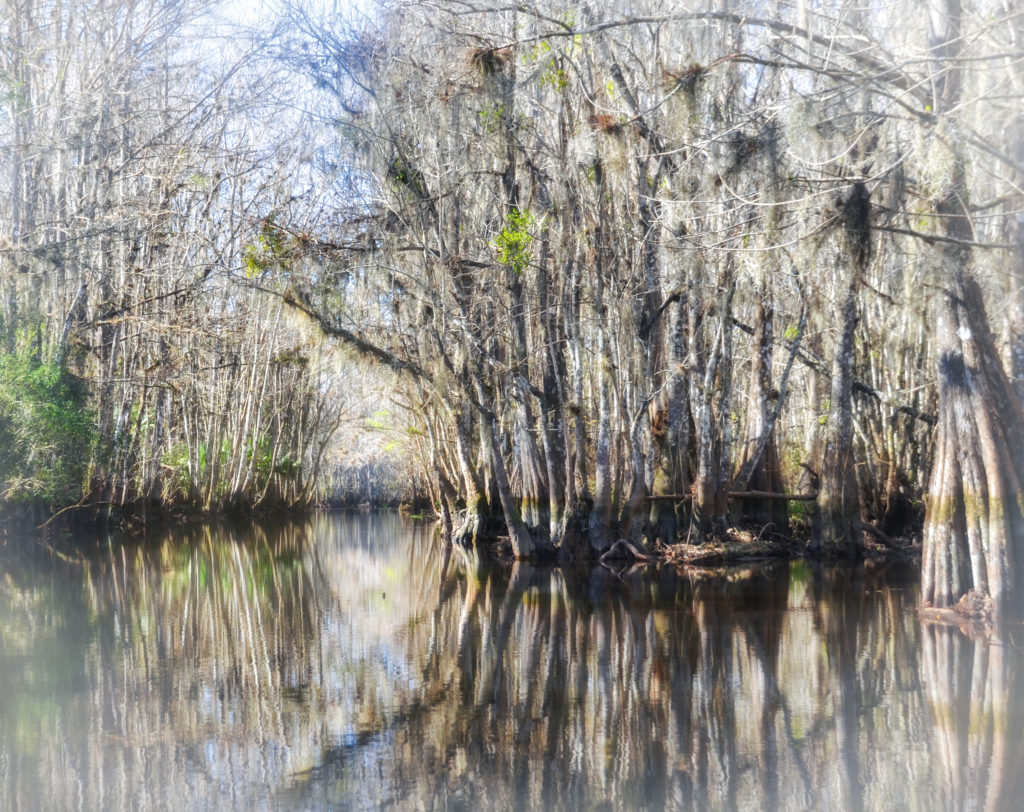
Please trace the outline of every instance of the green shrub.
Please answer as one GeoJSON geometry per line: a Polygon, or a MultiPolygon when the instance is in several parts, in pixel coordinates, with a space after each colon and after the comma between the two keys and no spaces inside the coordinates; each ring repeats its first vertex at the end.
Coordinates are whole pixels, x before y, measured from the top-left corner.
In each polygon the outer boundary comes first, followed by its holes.
{"type": "Polygon", "coordinates": [[[95,433],[95,421],[88,404],[88,393],[85,382],[69,373],[58,364],[41,360],[30,352],[0,353],[0,496],[9,499],[41,499],[53,505],[76,502],[81,496],[95,433]]]}

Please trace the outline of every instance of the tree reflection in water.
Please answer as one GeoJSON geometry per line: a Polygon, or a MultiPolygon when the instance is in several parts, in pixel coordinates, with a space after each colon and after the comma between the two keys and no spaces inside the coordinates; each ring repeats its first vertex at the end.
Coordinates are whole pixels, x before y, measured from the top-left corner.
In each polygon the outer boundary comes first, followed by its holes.
{"type": "Polygon", "coordinates": [[[1021,744],[1024,733],[1024,714],[1020,640],[1020,627],[1005,630],[1002,641],[988,641],[975,629],[928,625],[923,632],[923,668],[942,768],[934,808],[950,810],[995,809],[1019,809],[1024,799],[1024,764],[1021,757],[1021,744]]]}
{"type": "Polygon", "coordinates": [[[454,554],[425,528],[392,515],[325,516],[273,529],[199,529],[148,544],[109,544],[81,561],[4,551],[0,609],[0,807],[175,808],[219,807],[582,808],[1007,808],[1020,797],[1021,657],[1010,636],[974,640],[956,629],[920,625],[914,609],[918,595],[909,575],[877,568],[819,569],[798,563],[712,573],[565,571],[520,564],[505,570],[454,554]]]}

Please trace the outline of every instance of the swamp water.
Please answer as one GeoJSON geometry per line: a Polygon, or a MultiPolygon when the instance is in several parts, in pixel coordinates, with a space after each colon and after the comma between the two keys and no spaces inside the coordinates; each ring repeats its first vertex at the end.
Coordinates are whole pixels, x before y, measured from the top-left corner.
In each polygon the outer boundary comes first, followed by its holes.
{"type": "Polygon", "coordinates": [[[920,809],[1019,808],[1024,801],[1024,633],[974,640],[958,629],[924,625],[916,618],[917,576],[905,567],[815,570],[803,563],[736,569],[718,575],[618,574],[602,568],[579,576],[530,566],[501,569],[468,566],[435,540],[431,528],[393,514],[323,515],[283,527],[200,528],[139,542],[77,540],[80,553],[9,541],[0,550],[0,809],[347,809],[351,808],[446,809],[920,809]]]}

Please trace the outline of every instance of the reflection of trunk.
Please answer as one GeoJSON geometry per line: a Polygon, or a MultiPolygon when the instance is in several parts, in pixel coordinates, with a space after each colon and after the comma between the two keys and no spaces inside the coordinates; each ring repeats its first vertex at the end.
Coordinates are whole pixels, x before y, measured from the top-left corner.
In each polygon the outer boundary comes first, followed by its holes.
{"type": "MultiPolygon", "coordinates": [[[[790,585],[790,570],[789,564],[765,570],[764,587],[751,594],[750,608],[754,611],[745,612],[741,606],[739,615],[753,654],[755,671],[751,676],[757,677],[761,690],[760,724],[758,734],[760,777],[764,789],[763,808],[774,809],[779,806],[779,718],[784,702],[779,686],[779,655],[785,624],[790,585]]],[[[787,795],[792,798],[792,787],[787,787],[787,795]]]]}
{"type": "Polygon", "coordinates": [[[523,596],[535,572],[531,565],[516,560],[513,566],[511,574],[502,603],[491,623],[482,658],[480,683],[476,694],[478,703],[489,704],[498,701],[497,692],[500,688],[501,678],[505,671],[505,654],[511,634],[512,626],[523,604],[523,596]]]}
{"type": "Polygon", "coordinates": [[[568,671],[570,660],[567,644],[567,633],[570,627],[570,618],[567,611],[568,599],[561,571],[553,570],[550,575],[551,595],[548,605],[550,615],[544,671],[541,680],[542,695],[539,715],[546,720],[546,736],[544,743],[546,757],[543,761],[542,796],[546,798],[558,797],[555,787],[563,782],[565,777],[560,768],[561,760],[555,757],[564,739],[572,706],[569,694],[568,671]]]}
{"type": "Polygon", "coordinates": [[[738,688],[731,680],[730,669],[736,668],[731,649],[731,628],[718,617],[712,618],[718,608],[708,601],[698,600],[694,610],[700,641],[699,658],[694,677],[695,686],[693,711],[697,721],[694,725],[695,743],[693,757],[698,784],[702,788],[718,784],[722,792],[722,807],[730,809],[738,808],[736,795],[739,767],[736,732],[738,728],[737,707],[743,705],[735,701],[738,688]]]}
{"type": "Polygon", "coordinates": [[[835,702],[837,714],[837,741],[842,768],[840,774],[843,797],[839,806],[848,809],[864,809],[864,788],[861,780],[859,718],[864,702],[858,672],[858,634],[863,624],[864,564],[860,563],[846,567],[830,566],[826,568],[816,561],[813,565],[813,590],[816,595],[815,622],[824,634],[823,649],[828,655],[832,672],[832,682],[839,692],[835,702]]]}
{"type": "Polygon", "coordinates": [[[927,624],[923,630],[922,669],[943,767],[942,783],[937,787],[936,809],[1017,809],[1024,794],[1024,772],[1020,770],[1019,743],[1024,732],[1019,709],[1012,706],[1011,698],[1019,695],[1013,684],[1020,673],[1020,659],[1011,648],[1002,643],[968,639],[959,629],[927,624]]]}
{"type": "Polygon", "coordinates": [[[483,598],[486,575],[479,558],[471,555],[466,561],[466,591],[458,625],[456,651],[460,677],[460,688],[463,701],[471,701],[475,693],[476,677],[476,659],[477,653],[474,647],[476,641],[473,631],[473,623],[478,612],[478,608],[483,598]]]}

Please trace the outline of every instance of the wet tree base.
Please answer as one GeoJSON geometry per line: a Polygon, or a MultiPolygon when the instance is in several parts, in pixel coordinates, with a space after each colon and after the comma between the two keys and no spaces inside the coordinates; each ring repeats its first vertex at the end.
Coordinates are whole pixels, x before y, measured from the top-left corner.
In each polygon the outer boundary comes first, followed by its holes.
{"type": "MultiPolygon", "coordinates": [[[[535,563],[556,563],[565,568],[586,565],[604,565],[618,570],[664,564],[672,566],[707,568],[776,560],[831,560],[826,557],[814,554],[809,528],[795,528],[796,532],[789,534],[776,533],[772,525],[744,524],[722,528],[698,543],[683,541],[667,545],[659,541],[650,541],[645,544],[618,539],[604,552],[590,550],[584,535],[582,544],[566,540],[558,551],[541,547],[529,560],[535,563]]],[[[862,558],[870,560],[902,559],[914,562],[920,560],[921,546],[919,541],[874,532],[870,525],[865,524],[862,558]]],[[[492,519],[488,524],[488,532],[477,532],[474,549],[483,558],[511,565],[515,558],[510,540],[501,522],[492,519]]]]}

